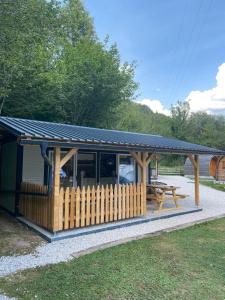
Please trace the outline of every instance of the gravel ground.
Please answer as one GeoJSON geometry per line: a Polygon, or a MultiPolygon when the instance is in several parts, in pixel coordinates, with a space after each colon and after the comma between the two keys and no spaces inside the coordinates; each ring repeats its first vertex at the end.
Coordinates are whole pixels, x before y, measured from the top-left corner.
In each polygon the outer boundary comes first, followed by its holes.
{"type": "MultiPolygon", "coordinates": [[[[166,231],[189,225],[196,222],[200,222],[207,219],[214,218],[224,215],[225,217],[225,193],[205,186],[200,186],[201,204],[203,211],[174,217],[141,224],[123,228],[114,229],[114,230],[97,233],[86,236],[82,236],[50,243],[42,246],[37,247],[36,252],[32,254],[17,256],[6,256],[0,258],[0,276],[4,276],[21,270],[43,266],[47,264],[55,264],[60,262],[67,261],[78,255],[83,251],[88,251],[88,249],[97,248],[103,245],[136,238],[141,236],[158,232],[162,230],[166,231]]],[[[194,186],[190,179],[177,176],[161,176],[160,181],[182,187],[179,192],[187,194],[191,196],[186,200],[183,200],[181,204],[186,207],[194,207],[194,186]]]]}

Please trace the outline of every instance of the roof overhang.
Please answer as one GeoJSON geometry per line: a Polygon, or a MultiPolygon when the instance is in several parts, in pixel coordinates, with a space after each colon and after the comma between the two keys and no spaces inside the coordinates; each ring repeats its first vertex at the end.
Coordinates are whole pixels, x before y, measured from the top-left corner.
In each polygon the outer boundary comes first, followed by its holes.
{"type": "Polygon", "coordinates": [[[104,143],[95,143],[91,142],[91,143],[86,142],[66,141],[49,140],[43,139],[22,139],[18,140],[20,145],[40,145],[43,143],[47,143],[49,147],[54,147],[59,146],[63,148],[71,148],[75,147],[80,149],[103,150],[112,151],[131,152],[129,151],[148,152],[152,153],[173,154],[186,155],[190,154],[203,155],[214,155],[223,156],[225,155],[225,151],[212,152],[208,151],[201,151],[182,149],[169,148],[155,147],[140,146],[134,145],[135,146],[129,145],[112,144],[104,143]]]}

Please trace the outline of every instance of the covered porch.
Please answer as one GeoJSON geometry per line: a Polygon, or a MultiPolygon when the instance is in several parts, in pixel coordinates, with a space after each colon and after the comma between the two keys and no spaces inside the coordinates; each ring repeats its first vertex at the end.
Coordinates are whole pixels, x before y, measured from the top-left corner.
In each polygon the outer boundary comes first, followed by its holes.
{"type": "MultiPolygon", "coordinates": [[[[107,152],[103,150],[99,152],[89,149],[89,151],[76,148],[67,149],[59,147],[51,147],[48,157],[48,173],[51,177],[46,180],[52,185],[42,185],[29,182],[22,182],[19,203],[19,212],[22,216],[40,226],[52,232],[57,232],[70,229],[77,229],[97,225],[144,217],[159,217],[173,214],[175,210],[186,213],[188,211],[199,208],[200,202],[199,190],[198,155],[193,156],[189,154],[190,159],[196,171],[195,176],[195,200],[186,199],[185,201],[192,201],[188,209],[179,204],[181,195],[165,192],[165,199],[160,200],[162,197],[161,188],[166,186],[162,182],[153,181],[149,167],[151,163],[153,166],[160,155],[155,153],[133,151],[127,152],[107,152]],[[158,201],[150,191],[152,187],[156,187],[157,194],[161,197],[158,201]],[[156,185],[157,183],[163,187],[156,185]]],[[[172,186],[167,184],[166,190],[173,188],[177,189],[175,181],[172,186]]],[[[183,195],[184,198],[189,195],[183,195]]],[[[182,187],[180,189],[182,193],[182,187]]]]}

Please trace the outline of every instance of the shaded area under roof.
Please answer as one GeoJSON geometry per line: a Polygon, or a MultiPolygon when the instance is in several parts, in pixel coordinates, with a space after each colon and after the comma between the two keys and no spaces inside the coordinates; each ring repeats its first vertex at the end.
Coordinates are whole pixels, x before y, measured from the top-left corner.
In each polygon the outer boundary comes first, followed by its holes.
{"type": "Polygon", "coordinates": [[[225,151],[207,147],[178,140],[173,138],[169,138],[157,135],[127,132],[123,131],[109,130],[86,127],[64,124],[55,123],[32,120],[14,118],[4,117],[0,117],[0,126],[21,139],[22,143],[33,143],[37,144],[43,141],[48,141],[52,145],[72,146],[81,145],[85,146],[89,145],[96,148],[97,147],[110,146],[116,149],[127,150],[164,152],[167,153],[184,153],[221,155],[225,155],[225,151]]]}

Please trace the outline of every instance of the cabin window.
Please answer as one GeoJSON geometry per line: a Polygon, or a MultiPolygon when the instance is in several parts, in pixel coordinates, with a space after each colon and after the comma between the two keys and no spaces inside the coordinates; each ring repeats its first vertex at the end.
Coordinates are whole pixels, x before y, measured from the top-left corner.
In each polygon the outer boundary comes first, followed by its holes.
{"type": "Polygon", "coordinates": [[[135,180],[136,176],[134,159],[131,156],[127,155],[119,155],[119,183],[122,184],[133,183],[137,180],[135,180]]]}
{"type": "Polygon", "coordinates": [[[96,184],[96,153],[78,153],[77,158],[77,174],[76,179],[77,177],[77,186],[88,186],[86,185],[92,186],[96,184]]]}
{"type": "Polygon", "coordinates": [[[100,184],[106,185],[107,184],[116,184],[117,182],[117,167],[116,154],[110,153],[100,153],[100,184]]]}

